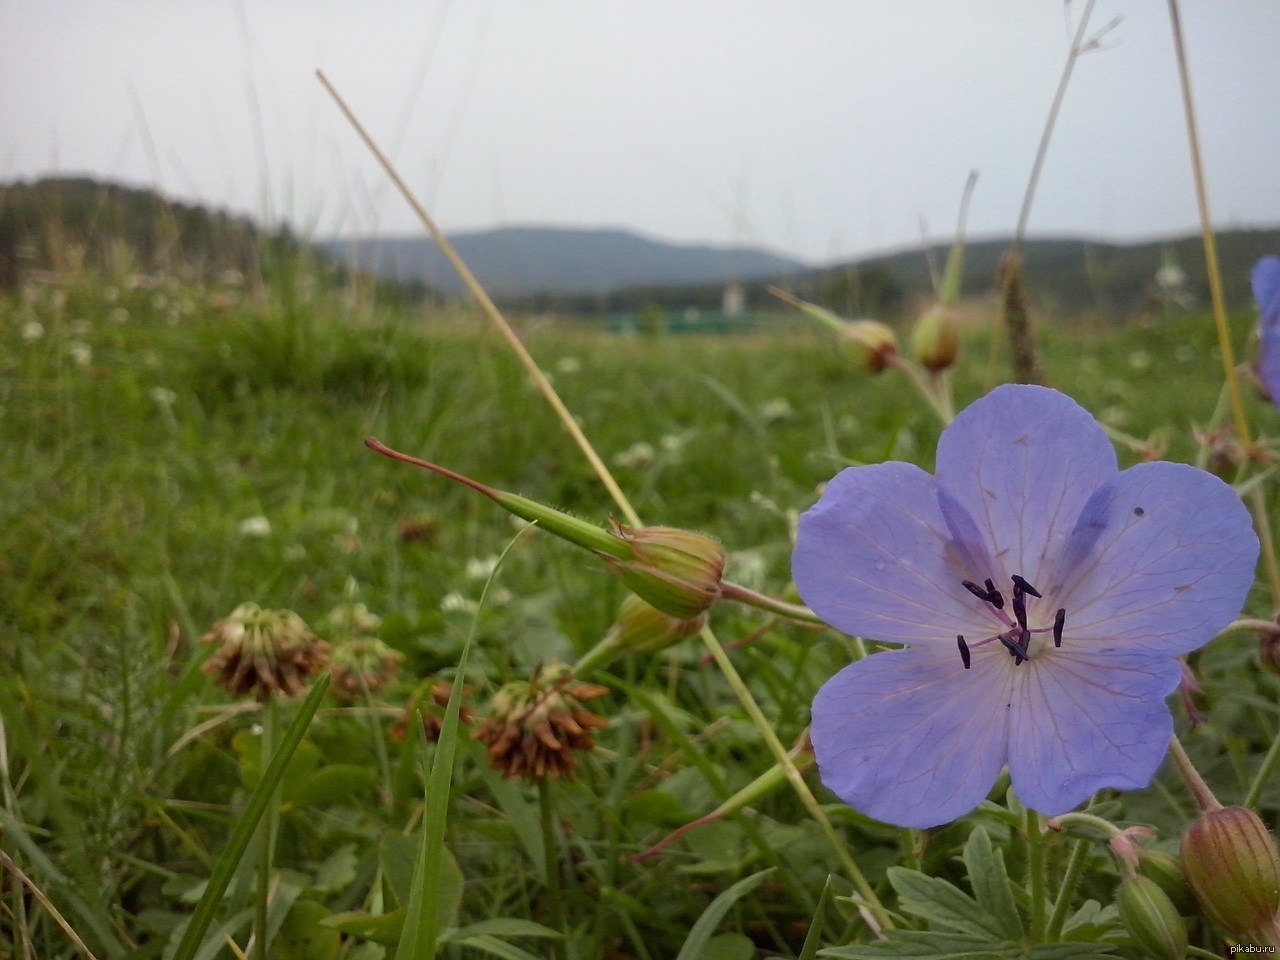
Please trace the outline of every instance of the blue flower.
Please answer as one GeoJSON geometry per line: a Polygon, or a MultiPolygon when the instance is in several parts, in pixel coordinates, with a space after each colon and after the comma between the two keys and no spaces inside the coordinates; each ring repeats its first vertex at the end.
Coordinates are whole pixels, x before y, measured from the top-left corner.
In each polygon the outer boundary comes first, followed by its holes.
{"type": "Polygon", "coordinates": [[[851,807],[884,822],[920,829],[952,821],[980,804],[1006,765],[1019,800],[1045,815],[1064,814],[1101,788],[1136,789],[1150,784],[1174,731],[1165,699],[1180,683],[1178,656],[1201,647],[1239,613],[1253,580],[1259,547],[1248,513],[1230,487],[1211,475],[1181,463],[1144,463],[1119,472],[1112,445],[1093,418],[1066,395],[1042,387],[1002,386],[961,413],[938,440],[936,479],[912,464],[896,462],[846,469],[829,483],[819,502],[801,518],[792,570],[800,595],[825,622],[848,634],[905,646],[846,666],[819,690],[812,709],[812,738],[823,782],[851,807]]]}
{"type": "Polygon", "coordinates": [[[1258,261],[1251,273],[1253,295],[1259,307],[1259,328],[1260,344],[1258,362],[1258,374],[1273,401],[1280,407],[1280,257],[1268,256],[1258,261]]]}

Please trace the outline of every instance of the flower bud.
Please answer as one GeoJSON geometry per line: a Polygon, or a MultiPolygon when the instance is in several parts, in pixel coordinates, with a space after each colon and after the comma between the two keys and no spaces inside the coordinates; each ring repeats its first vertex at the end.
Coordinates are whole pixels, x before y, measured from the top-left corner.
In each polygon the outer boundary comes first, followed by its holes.
{"type": "Polygon", "coordinates": [[[913,359],[923,367],[933,372],[939,372],[953,365],[958,355],[959,340],[954,317],[950,310],[936,306],[929,309],[917,322],[912,332],[911,342],[913,359]]]}
{"type": "Polygon", "coordinates": [[[1274,675],[1280,676],[1280,636],[1272,635],[1266,635],[1261,637],[1259,642],[1258,657],[1259,666],[1264,670],[1274,675]]]}
{"type": "Polygon", "coordinates": [[[655,653],[697,632],[706,621],[705,613],[690,619],[677,619],[658,609],[635,594],[629,594],[620,604],[616,620],[609,630],[610,647],[615,650],[636,653],[655,653]]]}
{"type": "Polygon", "coordinates": [[[1189,914],[1194,911],[1195,902],[1178,859],[1165,852],[1156,850],[1141,850],[1140,855],[1139,870],[1141,874],[1155,881],[1163,890],[1180,914],[1189,914]]]}
{"type": "Polygon", "coordinates": [[[1205,914],[1232,936],[1244,938],[1255,936],[1273,923],[1280,908],[1280,860],[1274,840],[1258,816],[1243,807],[1226,807],[1202,814],[1187,830],[1181,841],[1181,856],[1184,873],[1205,914]]]}
{"type": "Polygon", "coordinates": [[[1187,955],[1188,939],[1185,923],[1175,907],[1159,885],[1144,875],[1128,876],[1121,884],[1117,893],[1116,903],[1120,917],[1128,933],[1143,953],[1155,960],[1182,960],[1187,955]]]}
{"type": "Polygon", "coordinates": [[[625,585],[650,605],[678,620],[692,620],[705,612],[719,597],[725,559],[724,550],[708,537],[682,529],[663,527],[646,527],[635,529],[614,523],[614,535],[630,547],[631,559],[604,558],[625,585]]]}
{"type": "Polygon", "coordinates": [[[871,320],[856,320],[845,323],[845,334],[848,340],[855,345],[858,358],[865,369],[872,374],[881,372],[898,353],[898,345],[896,336],[892,329],[882,322],[871,320]]]}

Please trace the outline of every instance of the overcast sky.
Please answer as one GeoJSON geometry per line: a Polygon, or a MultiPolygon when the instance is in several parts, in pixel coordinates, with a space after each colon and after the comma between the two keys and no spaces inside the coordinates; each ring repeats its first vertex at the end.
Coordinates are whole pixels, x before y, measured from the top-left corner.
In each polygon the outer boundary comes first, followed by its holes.
{"type": "MultiPolygon", "coordinates": [[[[922,236],[949,237],[968,172],[980,172],[970,216],[971,235],[1009,234],[1014,225],[1041,130],[1083,0],[415,0],[0,0],[0,180],[85,173],[292,224],[308,235],[412,233],[417,226],[313,76],[322,67],[447,231],[517,223],[627,227],[669,241],[747,242],[816,261],[912,245],[922,236]]],[[[1098,0],[1091,22],[1096,30],[1123,18],[1076,68],[1031,221],[1032,232],[1133,239],[1191,231],[1196,214],[1167,7],[1163,0],[1098,0]]],[[[1181,0],[1213,209],[1220,226],[1280,224],[1280,0],[1181,0]]]]}

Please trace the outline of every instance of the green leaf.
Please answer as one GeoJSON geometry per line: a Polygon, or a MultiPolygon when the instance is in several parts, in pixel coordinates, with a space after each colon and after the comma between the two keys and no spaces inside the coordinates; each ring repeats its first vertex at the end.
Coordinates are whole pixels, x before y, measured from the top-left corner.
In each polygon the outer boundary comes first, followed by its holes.
{"type": "Polygon", "coordinates": [[[320,925],[330,914],[321,903],[309,900],[299,900],[293,906],[272,943],[272,949],[278,960],[337,960],[341,947],[341,936],[336,929],[320,925]]]}
{"type": "Polygon", "coordinates": [[[900,867],[892,867],[887,872],[888,878],[899,896],[901,909],[941,927],[990,941],[1007,939],[1002,935],[1002,924],[981,911],[975,900],[947,881],[900,867]]]}
{"type": "Polygon", "coordinates": [[[717,926],[735,902],[759,885],[775,868],[767,868],[739,881],[716,897],[694,924],[678,955],[676,960],[695,960],[703,956],[702,951],[711,938],[717,926]]]}
{"type": "Polygon", "coordinates": [[[489,936],[502,937],[525,936],[559,938],[564,935],[555,930],[533,921],[516,918],[496,918],[477,922],[450,932],[445,939],[453,941],[475,936],[489,936]]]}
{"type": "Polygon", "coordinates": [[[354,844],[344,844],[334,851],[318,867],[308,889],[315,892],[328,894],[339,893],[353,882],[356,877],[357,858],[354,844]]]}
{"type": "Polygon", "coordinates": [[[1101,960],[1117,956],[1116,945],[1094,942],[1092,943],[1064,943],[1035,945],[1027,955],[1030,960],[1089,960],[1101,960]]]}
{"type": "Polygon", "coordinates": [[[963,856],[971,886],[980,910],[992,919],[1003,938],[1020,942],[1025,935],[1022,920],[1012,893],[1002,851],[993,849],[989,836],[981,826],[972,831],[965,846],[963,856]]]}
{"type": "Polygon", "coordinates": [[[699,954],[700,960],[750,960],[757,956],[756,947],[750,938],[740,933],[723,933],[710,939],[699,954]]]}
{"type": "Polygon", "coordinates": [[[1017,945],[1006,942],[994,942],[988,937],[963,935],[933,931],[893,930],[886,939],[867,943],[830,948],[819,952],[818,957],[830,960],[884,960],[888,958],[913,958],[917,960],[1014,960],[1023,952],[1017,945]]]}
{"type": "Polygon", "coordinates": [[[271,800],[274,791],[281,780],[329,686],[330,676],[326,674],[319,678],[305,700],[300,704],[275,753],[252,793],[213,870],[203,896],[195,909],[171,960],[192,960],[219,907],[222,898],[271,800]]]}
{"type": "Polygon", "coordinates": [[[407,910],[402,907],[390,913],[378,915],[369,914],[364,912],[350,912],[334,914],[321,921],[321,925],[358,938],[393,947],[399,941],[407,910]]]}
{"type": "Polygon", "coordinates": [[[500,939],[485,935],[479,935],[452,942],[507,960],[543,960],[539,956],[500,939]]]}
{"type": "Polygon", "coordinates": [[[368,794],[376,781],[375,771],[368,767],[344,764],[330,764],[309,774],[306,778],[296,785],[288,800],[297,805],[330,805],[350,800],[363,794],[368,794]]]}

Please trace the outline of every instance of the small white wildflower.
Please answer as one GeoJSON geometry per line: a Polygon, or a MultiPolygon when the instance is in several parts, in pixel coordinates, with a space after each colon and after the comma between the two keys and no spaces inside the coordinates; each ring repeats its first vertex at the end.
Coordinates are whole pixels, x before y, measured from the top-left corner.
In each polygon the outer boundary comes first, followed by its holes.
{"type": "Polygon", "coordinates": [[[267,517],[259,515],[242,519],[238,525],[238,531],[241,536],[253,538],[263,538],[269,536],[271,532],[271,525],[267,517]]]}
{"type": "Polygon", "coordinates": [[[440,602],[440,609],[446,613],[475,613],[478,609],[478,604],[457,592],[453,591],[445,595],[440,602]]]}
{"type": "Polygon", "coordinates": [[[112,323],[119,324],[123,324],[128,322],[130,318],[129,310],[123,307],[117,307],[111,311],[109,318],[112,323]]]}
{"type": "Polygon", "coordinates": [[[1128,411],[1125,407],[1117,405],[1113,405],[1102,410],[1097,419],[1105,425],[1118,428],[1124,427],[1130,421],[1130,415],[1128,411]]]}
{"type": "Polygon", "coordinates": [[[466,565],[466,577],[475,580],[485,580],[493,573],[497,566],[499,558],[495,555],[482,558],[468,558],[466,565]]]}
{"type": "Polygon", "coordinates": [[[664,434],[659,441],[659,447],[665,452],[671,454],[679,453],[686,444],[688,437],[680,434],[664,434]]]}
{"type": "Polygon", "coordinates": [[[175,391],[166,387],[160,386],[151,388],[149,394],[153,401],[160,406],[167,408],[172,406],[177,400],[177,395],[175,391]]]}
{"type": "Polygon", "coordinates": [[[290,544],[284,552],[284,556],[285,560],[293,562],[304,560],[308,554],[305,546],[301,544],[290,544]]]}
{"type": "Polygon", "coordinates": [[[764,586],[767,572],[767,563],[764,556],[751,550],[732,554],[729,560],[732,566],[735,581],[751,589],[759,589],[764,586]]]}
{"type": "Polygon", "coordinates": [[[1142,371],[1146,369],[1150,366],[1152,359],[1150,353],[1144,350],[1137,350],[1130,353],[1128,360],[1129,366],[1135,371],[1142,371]]]}
{"type": "Polygon", "coordinates": [[[556,364],[556,371],[561,374],[570,375],[580,372],[582,366],[581,362],[578,358],[571,356],[560,357],[556,364]]]}
{"type": "Polygon", "coordinates": [[[794,411],[786,398],[779,397],[766,401],[760,408],[760,416],[765,423],[775,423],[791,419],[794,415],[794,411]]]}
{"type": "Polygon", "coordinates": [[[28,342],[32,342],[41,339],[44,335],[45,330],[43,326],[39,321],[31,320],[22,324],[21,329],[21,335],[23,339],[28,342]]]}
{"type": "Polygon", "coordinates": [[[615,465],[626,468],[644,468],[652,465],[656,458],[656,452],[653,446],[647,442],[639,441],[614,456],[613,461],[615,465]]]}
{"type": "Polygon", "coordinates": [[[74,362],[80,366],[88,366],[92,361],[92,350],[89,345],[81,341],[73,341],[68,346],[68,351],[74,362]]]}

